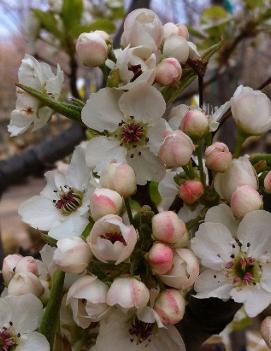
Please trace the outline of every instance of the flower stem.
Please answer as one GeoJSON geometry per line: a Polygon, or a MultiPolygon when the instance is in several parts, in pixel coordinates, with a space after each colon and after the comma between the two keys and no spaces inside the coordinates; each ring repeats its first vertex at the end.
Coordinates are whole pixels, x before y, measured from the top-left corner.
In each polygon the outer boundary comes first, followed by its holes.
{"type": "Polygon", "coordinates": [[[56,332],[58,325],[59,315],[63,292],[65,273],[61,271],[56,271],[52,277],[52,286],[49,300],[47,305],[41,322],[40,328],[40,332],[46,337],[50,344],[50,349],[53,350],[54,341],[56,332]]]}
{"type": "Polygon", "coordinates": [[[246,138],[247,137],[238,131],[236,142],[234,153],[234,157],[237,158],[239,157],[241,152],[242,146],[246,138]]]}
{"type": "Polygon", "coordinates": [[[131,225],[133,225],[134,221],[131,208],[130,205],[129,198],[125,198],[124,200],[126,209],[127,211],[128,217],[131,225]]]}
{"type": "Polygon", "coordinates": [[[206,186],[206,182],[204,170],[203,163],[203,154],[204,140],[200,142],[197,148],[196,153],[198,158],[198,162],[200,174],[200,178],[202,183],[205,188],[206,186]]]}
{"type": "Polygon", "coordinates": [[[255,153],[250,156],[250,160],[252,164],[254,164],[260,161],[264,160],[269,164],[271,164],[271,154],[261,153],[255,153]]]}

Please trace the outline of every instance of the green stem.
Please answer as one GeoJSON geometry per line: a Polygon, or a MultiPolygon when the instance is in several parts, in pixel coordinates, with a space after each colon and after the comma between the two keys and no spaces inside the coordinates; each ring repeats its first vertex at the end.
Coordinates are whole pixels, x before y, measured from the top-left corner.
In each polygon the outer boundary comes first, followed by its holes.
{"type": "Polygon", "coordinates": [[[250,156],[250,160],[252,164],[254,164],[260,161],[264,160],[269,164],[271,164],[271,154],[261,153],[255,153],[250,156]]]}
{"type": "Polygon", "coordinates": [[[131,208],[130,205],[129,198],[125,198],[124,200],[126,209],[127,211],[128,217],[131,225],[132,224],[133,226],[134,221],[131,208]]]}
{"type": "Polygon", "coordinates": [[[53,350],[54,341],[56,332],[58,325],[59,315],[63,292],[65,273],[61,271],[56,271],[52,277],[52,286],[49,300],[44,313],[41,323],[39,331],[46,337],[50,344],[50,349],[53,350]]]}
{"type": "Polygon", "coordinates": [[[206,182],[204,170],[203,163],[203,154],[204,140],[200,142],[197,148],[196,153],[198,158],[198,162],[200,174],[200,179],[205,188],[206,186],[206,182]]]}
{"type": "Polygon", "coordinates": [[[234,153],[234,157],[237,158],[239,157],[241,152],[242,146],[245,140],[246,140],[246,135],[245,137],[242,133],[238,132],[236,142],[234,153]]]}

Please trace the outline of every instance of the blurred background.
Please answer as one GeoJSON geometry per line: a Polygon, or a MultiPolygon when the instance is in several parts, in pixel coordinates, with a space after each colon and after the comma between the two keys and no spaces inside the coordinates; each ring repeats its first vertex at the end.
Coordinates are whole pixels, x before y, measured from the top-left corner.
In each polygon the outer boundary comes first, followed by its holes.
{"type": "MultiPolygon", "coordinates": [[[[254,88],[259,87],[271,74],[271,40],[270,36],[271,20],[270,1],[262,0],[138,0],[132,1],[110,0],[84,0],[84,10],[77,19],[75,10],[73,19],[74,31],[67,30],[67,24],[60,14],[62,0],[0,0],[0,192],[0,230],[5,254],[18,251],[29,252],[34,255],[42,244],[34,231],[22,224],[17,214],[17,209],[21,202],[39,192],[44,186],[43,173],[69,154],[84,136],[85,132],[57,114],[44,129],[34,133],[29,132],[21,136],[10,138],[7,131],[10,115],[15,106],[16,96],[15,86],[19,66],[25,53],[30,53],[39,60],[51,64],[54,69],[58,62],[65,72],[65,87],[63,95],[66,99],[72,96],[85,100],[89,95],[102,85],[102,76],[99,69],[84,69],[77,61],[74,48],[75,39],[81,32],[99,29],[104,29],[113,35],[115,49],[119,46],[120,35],[123,18],[127,12],[136,7],[150,7],[157,12],[163,22],[186,23],[189,27],[192,41],[196,43],[199,50],[203,50],[222,40],[224,46],[209,64],[205,80],[204,100],[211,109],[224,103],[231,97],[238,84],[248,85],[254,88]]],[[[220,337],[212,339],[204,346],[204,350],[224,350],[224,344],[233,351],[255,351],[266,350],[265,344],[256,331],[259,321],[252,322],[240,312],[236,320],[220,337]]],[[[271,151],[271,136],[267,135],[262,139],[252,138],[246,146],[247,150],[271,151]]],[[[178,99],[178,103],[184,102],[190,104],[197,103],[197,84],[191,84],[178,99]]],[[[220,139],[233,146],[235,136],[233,132],[232,123],[229,119],[221,131],[220,139]]],[[[271,90],[270,86],[264,90],[270,96],[271,90]]]]}

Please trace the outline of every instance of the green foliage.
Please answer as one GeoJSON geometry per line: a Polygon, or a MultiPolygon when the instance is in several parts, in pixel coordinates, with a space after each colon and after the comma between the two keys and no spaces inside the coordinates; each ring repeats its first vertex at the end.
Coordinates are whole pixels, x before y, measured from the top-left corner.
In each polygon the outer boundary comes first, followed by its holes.
{"type": "Polygon", "coordinates": [[[158,187],[159,183],[154,181],[151,181],[149,184],[149,188],[150,198],[153,203],[157,206],[161,201],[161,196],[159,192],[158,187]]]}
{"type": "Polygon", "coordinates": [[[62,19],[65,29],[68,30],[72,33],[74,29],[80,22],[83,11],[83,1],[81,0],[64,0],[63,3],[60,15],[62,19]]]}
{"type": "Polygon", "coordinates": [[[47,31],[52,34],[58,39],[63,40],[63,34],[60,30],[55,16],[53,12],[47,11],[47,12],[36,8],[35,7],[32,11],[34,15],[40,23],[41,27],[47,31]]]}
{"type": "Polygon", "coordinates": [[[71,31],[73,36],[76,38],[83,32],[88,32],[98,30],[102,30],[107,32],[110,33],[114,32],[116,28],[115,27],[114,23],[111,20],[107,19],[98,19],[90,24],[82,25],[79,23],[76,24],[71,31]]]}
{"type": "Polygon", "coordinates": [[[226,18],[227,18],[228,14],[226,10],[223,7],[219,6],[212,6],[207,8],[202,12],[202,14],[200,20],[202,24],[210,23],[214,23],[226,18]]]}

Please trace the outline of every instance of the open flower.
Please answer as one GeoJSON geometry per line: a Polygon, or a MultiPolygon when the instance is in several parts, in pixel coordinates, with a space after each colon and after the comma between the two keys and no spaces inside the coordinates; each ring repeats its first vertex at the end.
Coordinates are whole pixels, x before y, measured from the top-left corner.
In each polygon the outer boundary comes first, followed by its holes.
{"type": "Polygon", "coordinates": [[[191,242],[192,249],[200,259],[202,264],[206,268],[200,275],[195,284],[195,289],[197,293],[196,297],[203,298],[216,297],[225,300],[232,298],[235,302],[244,303],[244,307],[247,313],[250,317],[254,317],[266,308],[271,302],[271,278],[270,274],[271,246],[271,234],[270,230],[271,222],[271,214],[263,210],[258,210],[247,214],[240,223],[236,232],[236,224],[229,210],[224,211],[226,204],[224,207],[218,206],[211,208],[212,213],[207,212],[208,221],[200,225],[195,237],[191,242]],[[218,221],[218,216],[221,220],[220,224],[218,221]]]}
{"type": "Polygon", "coordinates": [[[82,328],[87,328],[92,322],[96,322],[101,320],[105,315],[108,311],[109,307],[106,303],[106,296],[108,289],[107,285],[101,281],[96,277],[87,275],[83,277],[76,280],[70,288],[68,292],[66,303],[70,305],[72,310],[74,321],[82,328]]]}
{"type": "Polygon", "coordinates": [[[65,171],[61,172],[57,170],[47,172],[45,175],[47,179],[47,184],[40,194],[31,198],[22,204],[19,208],[19,213],[22,217],[23,221],[35,228],[40,230],[49,231],[49,235],[57,239],[81,235],[81,234],[88,223],[89,197],[91,190],[89,183],[91,175],[90,169],[85,165],[85,155],[81,147],[77,147],[73,154],[71,162],[65,171]]]}
{"type": "Polygon", "coordinates": [[[95,168],[100,173],[103,168],[111,161],[126,162],[132,166],[135,171],[138,184],[144,184],[149,180],[160,180],[164,173],[164,168],[157,155],[161,143],[163,139],[163,134],[165,130],[165,121],[161,118],[165,110],[166,104],[161,94],[156,88],[148,86],[140,86],[123,93],[113,89],[105,88],[92,95],[87,102],[82,111],[82,120],[87,126],[105,134],[96,137],[89,141],[87,145],[86,154],[87,163],[91,168],[95,168]]]}
{"type": "Polygon", "coordinates": [[[185,351],[185,347],[180,334],[175,327],[170,325],[165,328],[156,328],[156,323],[145,323],[135,318],[135,316],[118,310],[112,310],[112,312],[104,319],[100,323],[100,327],[98,336],[96,340],[96,344],[91,349],[91,351],[102,351],[106,350],[117,351],[121,350],[138,351],[171,351],[176,350],[181,351],[185,351]]]}
{"type": "MultiPolygon", "coordinates": [[[[8,129],[12,137],[24,133],[33,124],[33,131],[41,128],[47,123],[53,112],[53,110],[48,107],[42,105],[40,101],[22,90],[23,89],[17,88],[17,94],[16,109],[11,112],[11,120],[8,129]]],[[[25,55],[18,72],[19,79],[19,83],[33,88],[49,95],[51,98],[58,99],[60,94],[64,79],[63,72],[58,65],[56,76],[52,71],[48,64],[39,62],[33,57],[29,55],[25,55]]]]}
{"type": "Polygon", "coordinates": [[[118,264],[129,258],[135,247],[137,240],[138,235],[134,227],[126,225],[122,222],[122,218],[116,215],[106,215],[95,222],[95,223],[87,239],[87,241],[90,246],[92,252],[96,258],[103,262],[107,262],[112,261],[118,264]]]}
{"type": "Polygon", "coordinates": [[[112,71],[112,75],[117,74],[119,80],[118,85],[119,89],[128,90],[134,87],[139,85],[146,84],[152,85],[154,81],[155,77],[156,61],[156,57],[151,50],[145,47],[141,46],[130,48],[129,46],[124,49],[119,49],[114,51],[116,58],[116,63],[112,62],[114,61],[107,60],[106,64],[109,66],[112,71]]]}
{"type": "Polygon", "coordinates": [[[1,350],[6,351],[12,350],[13,351],[27,351],[31,350],[48,351],[50,350],[49,344],[46,338],[41,334],[35,331],[39,326],[43,311],[43,306],[39,299],[28,293],[27,295],[17,296],[8,296],[0,299],[0,344],[1,350]]]}

